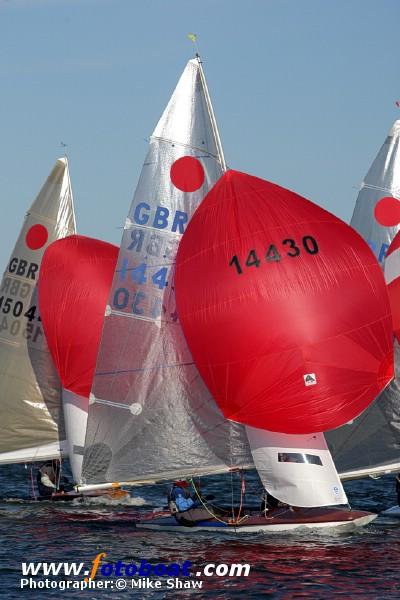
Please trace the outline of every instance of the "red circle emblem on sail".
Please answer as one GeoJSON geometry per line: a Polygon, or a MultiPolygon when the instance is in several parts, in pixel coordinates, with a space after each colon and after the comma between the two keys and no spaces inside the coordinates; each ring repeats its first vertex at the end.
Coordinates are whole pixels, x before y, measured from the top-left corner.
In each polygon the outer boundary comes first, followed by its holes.
{"type": "Polygon", "coordinates": [[[48,232],[46,227],[41,224],[36,224],[31,226],[27,233],[25,239],[27,247],[32,250],[36,250],[42,248],[46,243],[48,239],[48,232]]]}
{"type": "Polygon", "coordinates": [[[376,221],[383,226],[390,227],[398,225],[400,222],[400,201],[395,198],[391,197],[384,197],[377,202],[375,206],[374,212],[376,221]]]}
{"type": "Polygon", "coordinates": [[[49,348],[64,387],[79,395],[88,397],[91,389],[107,300],[118,256],[118,248],[102,241],[82,236],[74,235],[56,241],[49,245],[44,254],[40,270],[39,285],[40,312],[49,348]]]}
{"type": "Polygon", "coordinates": [[[362,412],[394,375],[390,307],[383,274],[372,252],[358,233],[330,213],[294,193],[276,185],[242,173],[228,171],[208,194],[193,216],[182,238],[178,252],[175,282],[178,313],[192,355],[203,379],[226,417],[245,424],[278,432],[298,434],[325,431],[346,423],[362,412]]]}
{"type": "Polygon", "coordinates": [[[173,164],[170,170],[170,174],[171,180],[175,187],[185,192],[193,192],[200,188],[203,184],[205,176],[203,167],[198,159],[190,156],[184,156],[184,157],[177,159],[173,164]]]}

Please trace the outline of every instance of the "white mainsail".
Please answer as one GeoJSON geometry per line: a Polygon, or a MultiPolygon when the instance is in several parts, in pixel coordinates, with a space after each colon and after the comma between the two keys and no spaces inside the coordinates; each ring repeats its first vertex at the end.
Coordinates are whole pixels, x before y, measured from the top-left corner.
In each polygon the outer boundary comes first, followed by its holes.
{"type": "MultiPolygon", "coordinates": [[[[396,377],[367,409],[353,422],[326,434],[327,440],[342,480],[382,474],[400,470],[400,349],[395,343],[395,355],[396,377]]],[[[357,198],[351,224],[368,242],[382,265],[391,242],[400,228],[400,224],[386,228],[375,219],[375,205],[384,197],[394,197],[400,201],[400,120],[397,120],[393,125],[384,143],[366,175],[357,198]]]]}
{"type": "Polygon", "coordinates": [[[38,307],[36,287],[42,258],[45,248],[54,240],[76,232],[72,193],[67,158],[59,158],[27,214],[21,231],[3,277],[0,288],[0,386],[1,390],[0,463],[20,462],[59,457],[65,448],[65,438],[60,399],[60,382],[45,340],[38,307]]]}
{"type": "Polygon", "coordinates": [[[241,427],[224,419],[198,373],[186,344],[176,311],[173,274],[177,248],[187,222],[208,191],[222,174],[225,165],[200,60],[189,61],[167,106],[154,131],[126,223],[105,319],[90,402],[82,480],[90,485],[104,482],[167,479],[196,474],[227,471],[232,467],[244,467],[252,464],[245,435],[241,427]]]}

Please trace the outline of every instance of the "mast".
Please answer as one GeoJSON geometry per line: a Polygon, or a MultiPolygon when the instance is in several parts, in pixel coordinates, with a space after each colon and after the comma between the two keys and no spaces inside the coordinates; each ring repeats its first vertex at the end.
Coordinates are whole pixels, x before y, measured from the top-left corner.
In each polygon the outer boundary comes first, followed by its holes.
{"type": "Polygon", "coordinates": [[[68,191],[71,201],[71,208],[73,224],[73,231],[76,232],[77,230],[76,223],[76,219],[74,205],[72,189],[69,166],[69,162],[68,158],[67,153],[65,153],[66,169],[67,176],[68,180],[68,191]]]}
{"type": "Polygon", "coordinates": [[[212,129],[221,167],[223,172],[226,172],[227,169],[224,154],[217,124],[211,100],[208,89],[207,83],[204,72],[200,56],[196,51],[196,58],[199,66],[199,70],[200,76],[204,91],[205,98],[212,127],[212,129]]]}

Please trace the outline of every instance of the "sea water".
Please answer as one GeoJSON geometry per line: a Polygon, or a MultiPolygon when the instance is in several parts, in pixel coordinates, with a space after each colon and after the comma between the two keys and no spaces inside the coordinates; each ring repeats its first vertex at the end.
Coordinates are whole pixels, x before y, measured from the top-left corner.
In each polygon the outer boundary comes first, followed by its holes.
{"type": "MultiPolygon", "coordinates": [[[[173,533],[136,529],[133,522],[139,514],[165,505],[167,484],[135,488],[130,499],[109,502],[61,503],[37,502],[31,500],[31,471],[19,465],[0,467],[0,529],[1,599],[6,600],[23,597],[46,598],[128,599],[166,598],[265,599],[312,599],[351,598],[394,599],[400,597],[400,519],[379,516],[373,523],[352,533],[301,531],[297,533],[224,535],[217,532],[173,533]],[[83,571],[77,575],[31,575],[23,576],[21,563],[48,564],[83,564],[83,571]],[[99,563],[92,587],[83,574],[92,570],[96,556],[99,563]],[[185,564],[201,576],[186,577],[182,573],[185,564]],[[249,565],[248,573],[231,571],[233,565],[249,565]],[[211,564],[210,575],[204,577],[204,569],[211,564]],[[22,579],[33,580],[21,588],[22,579]]],[[[387,476],[377,480],[368,479],[344,484],[352,507],[379,512],[396,503],[394,476],[387,476]]],[[[214,502],[238,502],[240,494],[240,478],[236,475],[202,479],[203,493],[215,495],[214,502]]],[[[246,502],[260,502],[260,485],[256,474],[248,473],[246,477],[246,502]]]]}

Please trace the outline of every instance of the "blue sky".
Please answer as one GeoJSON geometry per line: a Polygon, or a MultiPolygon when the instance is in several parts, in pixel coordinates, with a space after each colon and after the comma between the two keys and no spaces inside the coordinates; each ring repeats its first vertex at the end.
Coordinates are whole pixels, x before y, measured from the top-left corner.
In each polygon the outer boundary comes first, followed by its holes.
{"type": "Polygon", "coordinates": [[[121,230],[147,149],[147,141],[188,59],[193,56],[193,47],[186,34],[196,32],[228,165],[292,189],[348,221],[362,179],[394,120],[400,116],[394,102],[400,98],[399,45],[400,2],[395,0],[149,0],[0,0],[0,269],[6,265],[26,211],[62,150],[60,141],[67,142],[79,232],[119,244],[121,230]]]}

